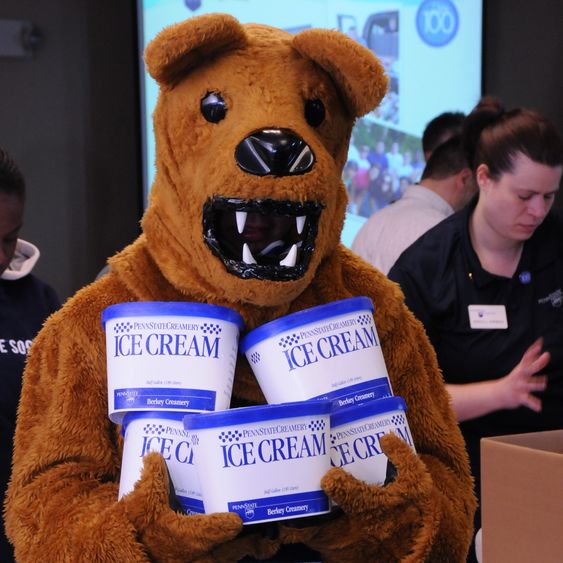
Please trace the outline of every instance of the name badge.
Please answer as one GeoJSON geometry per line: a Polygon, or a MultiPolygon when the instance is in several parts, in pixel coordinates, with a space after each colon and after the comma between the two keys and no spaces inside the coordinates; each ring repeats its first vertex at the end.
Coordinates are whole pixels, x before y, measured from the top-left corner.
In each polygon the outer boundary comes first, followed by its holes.
{"type": "Polygon", "coordinates": [[[470,326],[473,329],[508,329],[507,319],[505,305],[469,305],[468,307],[470,326]]]}

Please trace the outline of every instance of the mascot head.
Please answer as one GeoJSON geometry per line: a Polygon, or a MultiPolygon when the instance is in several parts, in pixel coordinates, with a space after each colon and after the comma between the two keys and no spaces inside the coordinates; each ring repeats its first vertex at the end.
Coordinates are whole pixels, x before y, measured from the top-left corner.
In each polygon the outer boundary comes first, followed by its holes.
{"type": "Polygon", "coordinates": [[[313,29],[293,35],[265,25],[242,25],[230,15],[213,14],[193,18],[163,30],[147,47],[145,57],[148,70],[161,87],[154,117],[157,171],[143,225],[150,252],[166,278],[181,291],[193,293],[196,287],[205,300],[219,295],[223,301],[272,306],[291,301],[307,287],[319,265],[338,245],[346,208],[346,192],[340,178],[354,121],[377,105],[386,91],[387,81],[381,65],[371,52],[339,32],[313,29]]]}

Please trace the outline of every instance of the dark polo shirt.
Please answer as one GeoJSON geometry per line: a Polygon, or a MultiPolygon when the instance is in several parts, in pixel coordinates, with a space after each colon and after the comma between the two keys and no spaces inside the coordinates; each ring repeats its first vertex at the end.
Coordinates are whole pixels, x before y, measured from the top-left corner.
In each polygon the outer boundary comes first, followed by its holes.
{"type": "Polygon", "coordinates": [[[494,275],[482,268],[469,239],[468,221],[476,203],[475,199],[469,206],[448,218],[426,233],[404,252],[389,273],[389,278],[399,283],[405,295],[407,305],[422,322],[436,351],[446,383],[461,384],[499,378],[509,373],[521,359],[527,348],[541,335],[544,339],[544,349],[551,353],[551,361],[543,373],[548,375],[548,389],[537,395],[542,399],[543,409],[539,414],[525,407],[499,411],[459,424],[466,442],[477,487],[480,474],[480,441],[483,437],[563,428],[563,216],[553,209],[531,238],[525,242],[519,265],[512,279],[494,275]],[[504,305],[509,328],[503,329],[470,328],[468,305],[504,305]]]}

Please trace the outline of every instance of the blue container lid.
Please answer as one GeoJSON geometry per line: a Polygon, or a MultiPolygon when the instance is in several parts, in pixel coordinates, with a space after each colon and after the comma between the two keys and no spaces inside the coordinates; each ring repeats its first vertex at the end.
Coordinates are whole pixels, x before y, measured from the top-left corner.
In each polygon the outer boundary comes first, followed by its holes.
{"type": "Polygon", "coordinates": [[[406,405],[402,397],[396,396],[376,399],[355,405],[333,408],[330,419],[332,428],[336,427],[372,416],[379,415],[399,410],[406,411],[406,405]]]}
{"type": "Polygon", "coordinates": [[[244,354],[247,350],[266,339],[273,337],[279,334],[295,328],[337,316],[357,311],[368,310],[373,312],[374,308],[373,304],[370,298],[363,296],[361,297],[355,297],[337,301],[296,312],[272,321],[258,327],[250,332],[242,338],[239,346],[240,352],[244,354]]]}
{"type": "Polygon", "coordinates": [[[331,400],[310,400],[306,401],[235,408],[223,411],[188,414],[184,414],[184,428],[188,430],[207,429],[282,419],[329,414],[331,410],[331,400]]]}
{"type": "Polygon", "coordinates": [[[138,419],[162,419],[173,420],[181,422],[186,413],[185,412],[167,411],[129,411],[123,416],[121,434],[124,435],[128,424],[138,419]]]}
{"type": "Polygon", "coordinates": [[[105,331],[105,323],[114,318],[141,316],[189,316],[219,319],[233,323],[241,330],[244,328],[244,321],[241,315],[237,312],[227,307],[203,303],[191,302],[167,302],[148,301],[144,302],[132,302],[120,303],[109,306],[102,311],[102,324],[105,331]]]}

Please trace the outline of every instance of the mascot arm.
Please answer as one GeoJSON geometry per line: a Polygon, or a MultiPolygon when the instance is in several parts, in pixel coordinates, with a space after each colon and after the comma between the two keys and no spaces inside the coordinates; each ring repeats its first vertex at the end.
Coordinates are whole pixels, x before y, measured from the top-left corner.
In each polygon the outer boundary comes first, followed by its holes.
{"type": "Polygon", "coordinates": [[[396,325],[381,337],[386,363],[395,394],[405,398],[408,409],[407,414],[417,453],[395,435],[385,436],[381,441],[383,450],[397,469],[395,480],[385,486],[370,485],[355,478],[343,469],[332,468],[322,480],[322,487],[342,511],[340,516],[316,528],[305,530],[283,529],[283,541],[302,541],[320,552],[326,562],[366,560],[411,562],[430,561],[464,561],[471,538],[475,502],[465,449],[457,424],[451,410],[434,354],[420,323],[404,308],[396,325]]]}
{"type": "MultiPolygon", "coordinates": [[[[6,530],[15,547],[18,561],[40,561],[46,558],[68,561],[213,561],[213,549],[221,547],[227,561],[236,561],[239,556],[236,538],[243,525],[238,515],[229,513],[195,516],[179,514],[170,508],[168,502],[169,483],[164,460],[158,453],[147,456],[142,477],[132,492],[117,501],[121,449],[118,445],[117,429],[107,416],[107,396],[102,334],[91,335],[90,339],[76,330],[76,324],[66,319],[66,325],[75,327],[74,334],[62,334],[49,322],[34,342],[26,369],[18,416],[12,477],[7,498],[6,530]]],[[[250,539],[243,537],[240,548],[244,550],[250,539]]]]}

